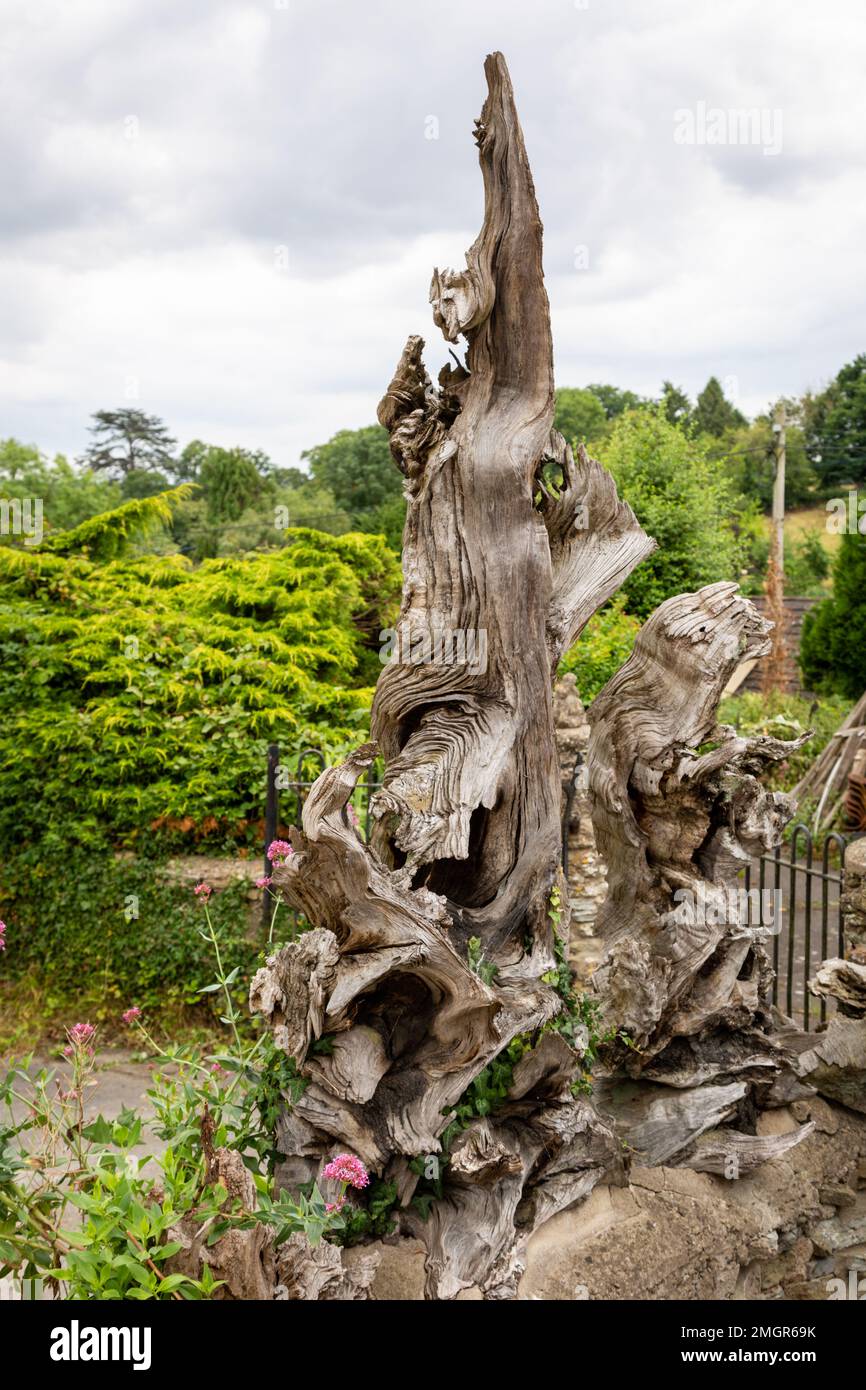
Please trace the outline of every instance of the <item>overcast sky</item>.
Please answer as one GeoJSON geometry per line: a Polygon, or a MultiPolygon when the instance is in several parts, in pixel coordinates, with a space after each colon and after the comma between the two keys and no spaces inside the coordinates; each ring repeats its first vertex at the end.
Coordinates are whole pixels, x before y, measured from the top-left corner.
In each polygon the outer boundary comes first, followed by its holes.
{"type": "Polygon", "coordinates": [[[552,307],[558,385],[606,381],[652,395],[667,377],[695,393],[714,372],[749,414],[778,394],[819,387],[866,345],[866,9],[857,0],[435,0],[0,0],[0,432],[74,455],[84,446],[90,412],[132,404],[164,417],[178,438],[264,448],[283,466],[338,429],[370,423],[408,333],[422,332],[432,373],[447,357],[426,300],[433,265],[459,267],[481,221],[481,182],[471,130],[484,98],[483,57],[499,47],[509,62],[544,222],[546,275],[552,307]],[[752,141],[727,113],[753,109],[763,114],[752,141]]]}

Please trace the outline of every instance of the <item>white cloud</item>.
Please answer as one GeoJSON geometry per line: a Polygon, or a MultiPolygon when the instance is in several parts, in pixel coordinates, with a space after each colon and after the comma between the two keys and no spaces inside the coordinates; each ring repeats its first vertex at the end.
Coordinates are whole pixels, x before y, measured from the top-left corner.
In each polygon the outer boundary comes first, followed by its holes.
{"type": "Polygon", "coordinates": [[[541,202],[559,384],[606,380],[649,393],[667,376],[696,392],[711,372],[736,379],[741,407],[756,411],[776,393],[819,385],[864,346],[862,248],[866,235],[862,140],[866,114],[866,37],[856,0],[828,0],[820,7],[734,0],[720,7],[675,0],[590,0],[586,10],[566,0],[442,0],[436,7],[410,7],[392,0],[291,0],[285,9],[268,0],[77,0],[5,0],[0,76],[4,91],[0,151],[7,172],[0,228],[0,430],[70,453],[84,446],[89,412],[119,404],[136,377],[142,406],[163,416],[177,435],[266,448],[283,464],[339,428],[369,423],[408,332],[425,334],[431,370],[446,358],[425,298],[432,264],[459,264],[480,218],[481,193],[470,126],[483,98],[482,56],[500,46],[509,60],[541,202]],[[726,110],[754,106],[782,113],[782,150],[769,158],[757,147],[682,146],[673,139],[674,111],[700,103],[726,110]],[[573,268],[578,245],[589,248],[589,270],[573,268]],[[274,247],[288,247],[288,270],[275,268],[274,247]],[[424,138],[429,115],[439,120],[439,139],[424,138]]]}

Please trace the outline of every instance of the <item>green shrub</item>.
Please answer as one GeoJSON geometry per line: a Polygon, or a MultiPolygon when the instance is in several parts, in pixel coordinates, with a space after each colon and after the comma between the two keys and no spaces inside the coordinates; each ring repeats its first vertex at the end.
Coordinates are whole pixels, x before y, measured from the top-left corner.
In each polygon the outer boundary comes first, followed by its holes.
{"type": "Polygon", "coordinates": [[[584,703],[589,703],[625,661],[629,657],[641,621],[624,611],[624,600],[620,597],[607,605],[592,617],[578,640],[565,654],[560,665],[558,675],[574,672],[579,693],[584,703]]]}
{"type": "MultiPolygon", "coordinates": [[[[182,556],[121,558],[102,565],[72,550],[69,538],[58,538],[51,550],[0,549],[0,763],[6,791],[0,811],[0,846],[36,844],[51,831],[69,842],[132,845],[148,830],[171,831],[181,844],[260,842],[266,742],[277,740],[286,756],[310,744],[332,752],[360,739],[366,724],[372,684],[378,673],[378,631],[391,620],[399,591],[398,563],[379,537],[296,531],[280,550],[207,561],[195,570],[182,556]]],[[[89,538],[106,517],[83,523],[89,538]]]]}
{"type": "Polygon", "coordinates": [[[804,616],[800,650],[800,661],[804,682],[813,689],[838,693],[852,701],[858,699],[866,689],[866,540],[858,533],[845,533],[833,566],[833,595],[804,616]]]}
{"type": "MultiPolygon", "coordinates": [[[[48,539],[41,548],[0,546],[0,764],[5,788],[0,807],[0,912],[17,944],[0,961],[11,995],[30,987],[36,1013],[49,1018],[74,1001],[91,1001],[94,1017],[109,1016],[130,999],[170,1016],[195,1002],[206,1023],[210,1014],[197,995],[204,956],[189,889],[168,881],[162,861],[169,852],[262,850],[267,743],[277,741],[285,764],[311,745],[333,759],[364,738],[381,628],[392,623],[401,584],[398,563],[379,536],[292,531],[279,549],[193,565],[181,556],[131,555],[143,529],[165,521],[183,489],[131,502],[48,539]]],[[[214,914],[242,922],[242,886],[214,898],[214,914]]],[[[250,963],[257,949],[236,926],[228,933],[235,964],[250,963]]]]}
{"type": "MultiPolygon", "coordinates": [[[[197,992],[211,978],[210,951],[200,934],[201,908],[190,886],[168,879],[164,864],[150,858],[117,857],[107,851],[67,846],[57,836],[54,843],[7,857],[0,887],[0,915],[7,923],[9,946],[0,959],[0,975],[13,984],[25,976],[42,993],[47,1013],[62,1013],[68,999],[96,1021],[115,1018],[132,1003],[168,1017],[194,1006],[202,1026],[209,1026],[214,1018],[208,998],[197,992]]],[[[249,974],[262,947],[246,935],[248,885],[238,881],[211,898],[210,915],[222,933],[225,961],[249,974]]]]}
{"type": "Polygon", "coordinates": [[[615,478],[620,496],[631,505],[645,531],[658,541],[658,549],[638,566],[622,589],[627,610],[645,618],[665,599],[722,579],[739,579],[745,558],[735,522],[740,502],[723,460],[712,458],[707,442],[694,439],[680,426],[669,423],[662,410],[648,408],[619,415],[601,451],[601,460],[615,478]]]}

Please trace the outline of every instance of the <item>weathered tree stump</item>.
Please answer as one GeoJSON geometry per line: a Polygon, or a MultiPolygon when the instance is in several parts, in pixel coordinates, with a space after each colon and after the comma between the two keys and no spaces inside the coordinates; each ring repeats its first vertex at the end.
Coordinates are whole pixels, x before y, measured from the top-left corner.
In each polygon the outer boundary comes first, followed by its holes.
{"type": "MultiPolygon", "coordinates": [[[[320,777],[307,799],[293,857],[275,873],[276,883],[314,928],[275,955],[254,981],[251,999],[309,1083],[280,1126],[283,1184],[308,1182],[335,1151],[350,1150],[400,1190],[403,1220],[428,1246],[428,1297],[447,1298],[474,1284],[492,1298],[513,1295],[524,1242],[537,1224],[583,1195],[621,1158],[611,1127],[573,1086],[581,1058],[551,1025],[562,1010],[550,892],[562,884],[559,779],[550,694],[560,656],[653,546],[603,468],[552,430],[554,395],[549,307],[541,268],[542,227],[506,64],[496,53],[484,63],[489,92],[475,131],[486,195],[483,226],[462,271],[435,270],[430,294],[434,320],[449,342],[467,341],[466,364],[446,367],[434,387],[422,363],[422,339],[410,337],[379,409],[408,497],[399,655],[382,670],[372,710],[372,742],[320,777]],[[527,1041],[503,1106],[469,1124],[450,1147],[441,1195],[425,1220],[407,1207],[419,1180],[412,1159],[439,1156],[449,1112],[480,1072],[518,1036],[527,1041]],[[371,847],[365,846],[346,809],[355,785],[379,753],[386,764],[371,847]],[[309,1050],[326,1033],[331,1052],[309,1050]]],[[[633,1031],[645,1059],[660,1062],[677,1038],[703,1038],[710,1026],[753,1028],[764,961],[738,931],[673,932],[667,899],[675,882],[726,883],[748,847],[774,843],[788,808],[762,791],[753,774],[787,745],[724,735],[715,751],[692,753],[711,733],[727,670],[766,632],[750,605],[723,584],[668,604],[647,624],[635,657],[596,702],[593,777],[599,808],[597,829],[613,882],[604,922],[610,939],[607,996],[613,1022],[633,1031]]],[[[717,1164],[719,1145],[700,1161],[717,1164]]],[[[752,1048],[766,1057],[766,1034],[752,1048]]]]}

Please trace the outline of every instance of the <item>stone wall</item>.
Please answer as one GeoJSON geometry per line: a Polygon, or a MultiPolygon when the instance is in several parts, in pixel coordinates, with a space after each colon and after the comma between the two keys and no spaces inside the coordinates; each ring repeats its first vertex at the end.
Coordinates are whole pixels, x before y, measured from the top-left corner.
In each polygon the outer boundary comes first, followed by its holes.
{"type": "Polygon", "coordinates": [[[556,684],[553,695],[553,708],[561,775],[563,816],[569,811],[567,830],[568,874],[570,910],[569,955],[579,982],[585,984],[601,956],[601,943],[594,933],[596,915],[607,891],[606,869],[595,844],[586,774],[585,763],[575,772],[576,759],[585,759],[589,735],[589,726],[573,673],[556,684]]]}
{"type": "Polygon", "coordinates": [[[255,882],[263,873],[262,858],[258,855],[253,858],[190,855],[186,856],[177,856],[166,861],[163,871],[169,881],[189,888],[191,893],[198,882],[207,882],[217,893],[240,880],[246,884],[246,911],[247,933],[252,940],[258,939],[262,930],[263,890],[256,887],[255,882]]]}
{"type": "Polygon", "coordinates": [[[845,853],[845,875],[842,902],[845,958],[866,966],[866,836],[849,844],[845,853]]]}
{"type": "MultiPolygon", "coordinates": [[[[734,1181],[685,1168],[632,1168],[627,1186],[598,1185],[582,1204],[553,1218],[530,1239],[518,1297],[523,1300],[828,1299],[862,1280],[861,1293],[866,1297],[866,1118],[817,1097],[760,1116],[759,1133],[783,1133],[812,1118],[817,1130],[783,1156],[734,1181]]],[[[383,1255],[371,1292],[379,1300],[421,1300],[424,1288],[423,1250],[417,1240],[395,1237],[375,1245],[383,1255]]],[[[458,1297],[479,1300],[480,1292],[470,1289],[458,1297]]]]}

